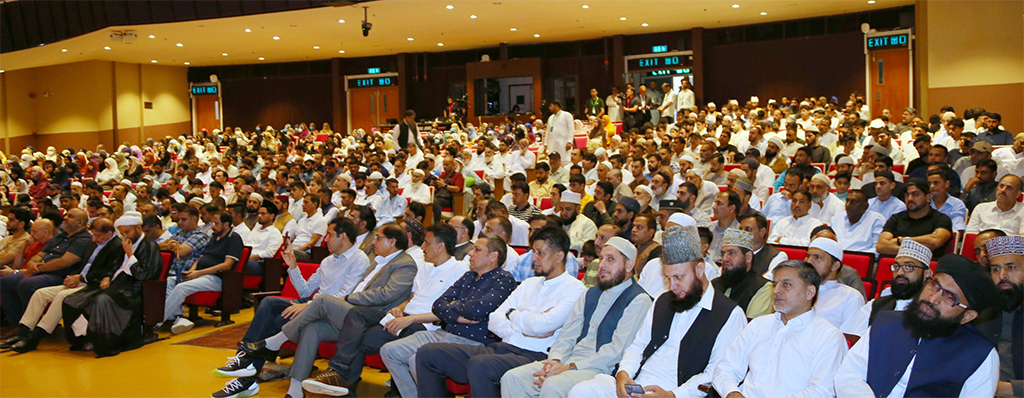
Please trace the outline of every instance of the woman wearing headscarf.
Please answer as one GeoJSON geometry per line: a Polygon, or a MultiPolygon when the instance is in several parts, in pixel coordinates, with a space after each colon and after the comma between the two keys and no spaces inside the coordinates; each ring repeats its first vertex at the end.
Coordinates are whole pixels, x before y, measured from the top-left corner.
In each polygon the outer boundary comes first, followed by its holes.
{"type": "Polygon", "coordinates": [[[99,162],[96,157],[92,159],[88,160],[86,167],[83,168],[82,175],[83,178],[90,178],[95,179],[99,171],[100,166],[99,162]]]}
{"type": "Polygon", "coordinates": [[[107,158],[105,161],[105,168],[97,174],[96,179],[97,183],[106,190],[112,189],[113,186],[119,183],[122,178],[122,174],[118,167],[117,161],[113,158],[107,158]]]}
{"type": "Polygon", "coordinates": [[[50,165],[50,177],[49,184],[59,187],[62,190],[70,189],[70,182],[68,173],[66,169],[52,161],[47,161],[46,164],[50,165]]]}
{"type": "Polygon", "coordinates": [[[124,178],[126,178],[134,182],[138,182],[144,172],[144,168],[139,159],[134,156],[131,156],[127,158],[128,160],[128,166],[124,174],[124,178]]]}
{"type": "Polygon", "coordinates": [[[48,188],[49,184],[42,170],[37,167],[34,167],[29,170],[28,174],[33,184],[29,189],[29,194],[35,203],[39,203],[49,198],[48,188]]]}

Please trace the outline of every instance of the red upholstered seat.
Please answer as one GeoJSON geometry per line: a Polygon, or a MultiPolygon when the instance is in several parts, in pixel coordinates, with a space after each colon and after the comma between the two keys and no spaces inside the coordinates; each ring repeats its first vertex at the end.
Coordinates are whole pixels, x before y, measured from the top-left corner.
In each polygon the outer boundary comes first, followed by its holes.
{"type": "Polygon", "coordinates": [[[978,261],[977,256],[974,250],[974,245],[977,235],[978,234],[965,234],[963,244],[960,253],[963,256],[973,261],[978,261]]]}
{"type": "Polygon", "coordinates": [[[195,321],[198,317],[198,307],[214,307],[218,305],[217,301],[223,296],[230,299],[222,300],[230,302],[229,304],[221,303],[222,319],[216,326],[221,326],[234,323],[230,318],[230,314],[237,311],[241,301],[242,289],[244,285],[244,278],[242,275],[242,270],[250,255],[252,248],[248,246],[244,246],[242,253],[241,260],[236,262],[233,270],[222,273],[222,292],[201,292],[193,294],[185,299],[185,303],[189,308],[189,318],[195,321]]]}
{"type": "Polygon", "coordinates": [[[543,198],[540,200],[540,204],[539,208],[542,210],[546,210],[552,207],[551,199],[549,198],[543,198]]]}
{"type": "Polygon", "coordinates": [[[863,280],[865,291],[868,297],[873,297],[875,288],[878,282],[868,277],[870,276],[871,270],[871,266],[874,261],[874,256],[872,253],[860,252],[854,252],[844,252],[842,263],[855,269],[863,280]]]}
{"type": "Polygon", "coordinates": [[[387,369],[381,358],[379,354],[375,355],[366,355],[364,364],[372,368],[383,370],[387,370],[387,369]]]}
{"type": "Polygon", "coordinates": [[[511,247],[520,255],[522,255],[528,251],[529,251],[529,247],[523,246],[509,246],[511,247]]]}
{"type": "Polygon", "coordinates": [[[463,384],[454,382],[450,379],[446,379],[446,385],[449,392],[456,395],[470,395],[470,388],[469,384],[463,384]]]}
{"type": "Polygon", "coordinates": [[[775,248],[781,251],[785,252],[790,260],[802,260],[806,259],[807,249],[806,247],[802,247],[782,245],[774,245],[775,248]]]}
{"type": "MultiPolygon", "coordinates": [[[[874,279],[879,282],[879,286],[878,290],[874,296],[876,298],[880,295],[882,290],[887,286],[891,284],[893,276],[893,273],[890,267],[895,261],[895,257],[884,256],[886,257],[880,257],[874,279]]],[[[931,261],[929,265],[930,269],[934,272],[937,265],[937,261],[931,261]]]]}

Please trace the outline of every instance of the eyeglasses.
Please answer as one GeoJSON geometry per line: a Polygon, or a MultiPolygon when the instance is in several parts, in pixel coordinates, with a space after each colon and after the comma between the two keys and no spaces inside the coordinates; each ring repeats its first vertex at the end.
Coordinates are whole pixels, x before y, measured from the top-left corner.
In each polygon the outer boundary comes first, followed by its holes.
{"type": "Polygon", "coordinates": [[[950,307],[961,307],[968,310],[968,307],[960,302],[959,297],[954,292],[947,290],[940,285],[937,280],[933,278],[929,278],[926,282],[924,289],[932,295],[939,293],[940,295],[940,302],[950,307]]]}
{"type": "Polygon", "coordinates": [[[919,268],[924,269],[928,267],[922,266],[918,266],[910,262],[906,262],[902,263],[894,263],[890,265],[890,269],[893,273],[901,269],[905,272],[909,273],[915,271],[913,270],[919,268]]]}

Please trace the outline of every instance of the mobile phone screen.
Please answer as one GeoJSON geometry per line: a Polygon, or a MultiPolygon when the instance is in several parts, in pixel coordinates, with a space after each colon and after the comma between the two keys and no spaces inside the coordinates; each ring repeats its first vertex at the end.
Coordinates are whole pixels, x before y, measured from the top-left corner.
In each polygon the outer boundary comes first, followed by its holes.
{"type": "Polygon", "coordinates": [[[638,384],[626,384],[625,387],[626,392],[631,395],[643,395],[644,393],[643,387],[638,384]]]}

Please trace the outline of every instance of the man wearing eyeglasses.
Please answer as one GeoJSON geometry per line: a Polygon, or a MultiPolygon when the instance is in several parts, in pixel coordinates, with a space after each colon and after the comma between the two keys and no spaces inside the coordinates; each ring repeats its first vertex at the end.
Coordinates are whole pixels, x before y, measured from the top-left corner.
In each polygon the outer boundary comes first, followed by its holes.
{"type": "Polygon", "coordinates": [[[902,314],[895,312],[882,312],[877,315],[867,333],[851,350],[836,373],[835,388],[838,397],[868,396],[895,397],[911,396],[974,397],[989,397],[995,395],[999,372],[999,355],[991,342],[970,324],[982,310],[998,304],[998,294],[990,276],[976,263],[961,256],[948,255],[939,259],[935,276],[926,281],[922,292],[916,297],[902,314]]]}
{"type": "Polygon", "coordinates": [[[877,314],[883,311],[904,311],[910,304],[913,298],[920,294],[926,280],[932,276],[932,272],[928,265],[930,264],[931,252],[927,247],[911,239],[903,240],[894,263],[890,265],[892,276],[891,286],[878,298],[870,301],[861,307],[857,314],[843,323],[840,330],[855,342],[860,338],[866,335],[869,327],[877,314]]]}
{"type": "Polygon", "coordinates": [[[991,263],[989,269],[991,278],[996,285],[999,295],[997,309],[983,313],[975,323],[984,322],[977,327],[988,337],[995,342],[1000,359],[999,380],[996,395],[1001,396],[1024,397],[1024,307],[1022,303],[1024,299],[1024,247],[1024,236],[1005,236],[990,239],[987,243],[987,250],[991,263]]]}

